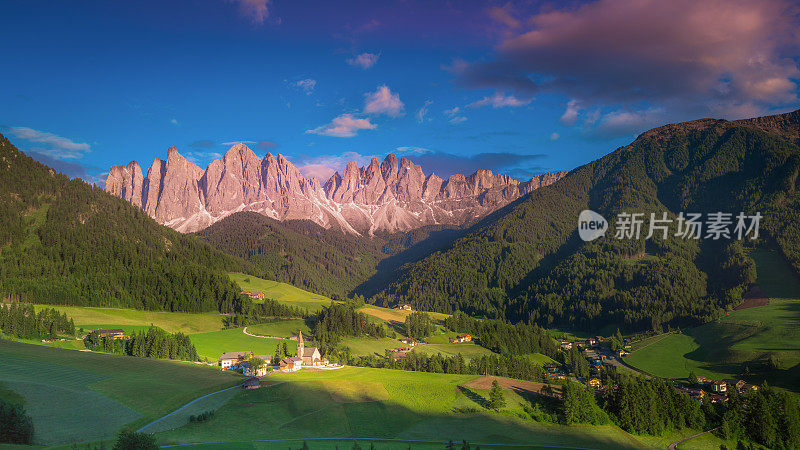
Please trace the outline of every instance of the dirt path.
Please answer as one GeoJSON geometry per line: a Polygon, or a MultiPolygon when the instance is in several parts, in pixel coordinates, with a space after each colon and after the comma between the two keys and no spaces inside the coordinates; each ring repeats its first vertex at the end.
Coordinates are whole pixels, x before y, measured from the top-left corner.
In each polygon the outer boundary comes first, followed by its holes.
{"type": "Polygon", "coordinates": [[[257,335],[250,333],[247,331],[247,327],[244,327],[243,332],[245,334],[249,336],[260,338],[269,339],[279,339],[284,340],[288,338],[283,337],[271,336],[267,336],[257,335]]]}
{"type": "Polygon", "coordinates": [[[689,440],[717,430],[719,427],[713,429],[693,435],[672,443],[668,446],[668,450],[677,450],[677,446],[682,443],[689,440]]]}

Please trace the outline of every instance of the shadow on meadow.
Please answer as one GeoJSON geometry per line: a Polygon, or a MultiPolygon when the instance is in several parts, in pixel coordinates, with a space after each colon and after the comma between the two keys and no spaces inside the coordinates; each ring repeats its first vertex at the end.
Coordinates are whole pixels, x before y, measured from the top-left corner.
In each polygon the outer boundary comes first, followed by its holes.
{"type": "Polygon", "coordinates": [[[161,444],[303,438],[353,438],[418,440],[444,442],[449,440],[512,445],[536,443],[545,446],[596,448],[642,448],[642,443],[613,426],[593,427],[540,424],[532,420],[467,407],[458,412],[456,405],[480,404],[485,409],[488,402],[481,396],[449,379],[444,382],[434,382],[427,386],[419,381],[429,377],[417,377],[415,373],[384,370],[381,375],[388,378],[387,389],[379,382],[345,378],[310,381],[289,381],[255,390],[241,391],[208,422],[186,425],[157,435],[161,444]],[[388,390],[390,396],[381,400],[365,401],[359,399],[380,398],[361,390],[388,390]],[[360,395],[340,395],[342,391],[360,395]],[[418,379],[404,381],[404,377],[418,379]]]}

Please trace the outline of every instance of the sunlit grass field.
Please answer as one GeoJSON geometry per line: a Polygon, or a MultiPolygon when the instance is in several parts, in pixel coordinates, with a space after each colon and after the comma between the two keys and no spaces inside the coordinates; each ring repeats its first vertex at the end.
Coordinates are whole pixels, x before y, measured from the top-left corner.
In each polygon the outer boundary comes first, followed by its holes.
{"type": "Polygon", "coordinates": [[[65,313],[75,321],[76,327],[83,327],[88,330],[92,328],[104,327],[126,329],[127,326],[139,326],[148,327],[152,324],[170,332],[181,332],[188,334],[216,331],[223,328],[223,315],[216,313],[192,313],[149,311],[144,311],[125,309],[90,307],[80,307],[49,305],[35,305],[36,311],[46,308],[54,308],[61,312],[65,313]]]}
{"type": "Polygon", "coordinates": [[[800,283],[798,279],[776,251],[756,250],[751,255],[756,262],[758,275],[757,283],[771,299],[768,305],[733,311],[719,320],[688,330],[681,334],[650,338],[625,361],[629,364],[654,375],[672,378],[686,378],[692,369],[696,374],[714,378],[737,377],[744,372],[746,366],[754,375],[750,382],[758,382],[765,377],[770,383],[796,390],[800,389],[800,297],[800,283]],[[762,367],[771,361],[778,364],[777,370],[771,370],[764,377],[762,367]]]}
{"type": "Polygon", "coordinates": [[[307,309],[311,312],[319,311],[324,306],[328,306],[332,301],[330,298],[304,290],[289,284],[271,280],[267,280],[241,273],[229,273],[229,277],[240,286],[243,291],[258,292],[263,292],[266,297],[291,306],[307,309]]]}
{"type": "Polygon", "coordinates": [[[195,346],[200,357],[205,358],[212,362],[218,360],[221,354],[225,352],[242,351],[252,351],[256,354],[265,354],[274,355],[276,348],[279,343],[285,342],[291,354],[296,353],[296,342],[286,339],[268,339],[251,336],[244,334],[242,328],[237,328],[213,332],[194,334],[189,337],[195,346]]]}
{"type": "MultiPolygon", "coordinates": [[[[534,442],[544,446],[573,446],[589,448],[642,448],[642,442],[613,426],[583,426],[569,427],[541,424],[515,417],[511,414],[490,412],[464,395],[457,387],[475,377],[468,375],[451,375],[364,368],[345,368],[332,371],[308,371],[271,375],[269,380],[281,383],[255,390],[241,391],[207,423],[187,425],[178,429],[156,434],[162,445],[173,443],[312,437],[340,438],[344,442],[349,437],[445,441],[449,440],[514,444],[534,442]],[[476,412],[467,414],[455,413],[452,407],[470,404],[476,412]]],[[[309,448],[329,448],[320,443],[309,441],[309,448]]],[[[517,404],[516,394],[509,393],[510,403],[517,404]]],[[[246,448],[271,448],[267,446],[244,444],[246,448]]],[[[292,446],[299,449],[302,441],[292,446]]],[[[376,448],[394,448],[383,447],[376,443],[376,448]]]]}
{"type": "Polygon", "coordinates": [[[241,376],[208,367],[187,363],[65,350],[0,340],[0,387],[3,397],[9,397],[8,391],[13,391],[14,395],[24,398],[26,411],[34,420],[36,442],[44,444],[70,443],[113,438],[121,426],[131,423],[141,425],[162,416],[197,397],[240,382],[241,376]]]}
{"type": "Polygon", "coordinates": [[[253,334],[265,336],[273,336],[285,338],[288,338],[297,334],[297,331],[301,331],[308,336],[311,332],[311,331],[304,319],[274,319],[261,324],[247,326],[248,332],[253,334]]]}

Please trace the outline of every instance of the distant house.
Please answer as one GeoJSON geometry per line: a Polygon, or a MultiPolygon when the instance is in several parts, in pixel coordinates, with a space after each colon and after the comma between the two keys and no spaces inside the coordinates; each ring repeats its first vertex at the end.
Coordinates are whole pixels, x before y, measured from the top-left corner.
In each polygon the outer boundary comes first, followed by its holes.
{"type": "Polygon", "coordinates": [[[303,358],[299,356],[295,356],[293,357],[287,357],[282,359],[279,365],[280,370],[284,371],[289,372],[300,370],[302,366],[303,358]]]}
{"type": "Polygon", "coordinates": [[[258,389],[260,386],[260,382],[259,378],[253,376],[244,381],[241,385],[243,389],[258,389]]]}
{"type": "Polygon", "coordinates": [[[472,340],[472,336],[468,334],[463,334],[451,339],[450,338],[450,343],[458,343],[471,342],[472,340]]]}
{"type": "Polygon", "coordinates": [[[412,306],[409,304],[399,304],[394,308],[401,310],[406,310],[410,311],[412,310],[412,306]]]}
{"type": "Polygon", "coordinates": [[[252,366],[250,361],[244,361],[237,366],[243,369],[243,375],[250,376],[261,377],[266,375],[270,369],[272,361],[272,355],[256,355],[255,357],[262,359],[265,363],[255,371],[252,366]]]}
{"type": "Polygon", "coordinates": [[[240,292],[241,295],[245,295],[253,299],[258,299],[263,300],[264,296],[263,292],[255,292],[244,291],[240,292]]]}
{"type": "Polygon", "coordinates": [[[573,345],[572,342],[569,341],[564,339],[558,339],[558,341],[563,351],[564,350],[571,350],[573,345]]]}
{"type": "Polygon", "coordinates": [[[592,378],[588,381],[588,385],[596,389],[600,388],[602,385],[602,383],[600,379],[596,378],[592,378]]]}
{"type": "Polygon", "coordinates": [[[716,380],[711,383],[711,387],[714,392],[727,392],[727,383],[724,381],[716,380]]]}
{"type": "Polygon", "coordinates": [[[747,384],[746,382],[742,380],[732,379],[726,379],[724,380],[727,384],[727,385],[740,391],[744,390],[747,384]]]}
{"type": "Polygon", "coordinates": [[[246,362],[253,355],[253,351],[241,351],[237,352],[227,352],[223,353],[220,357],[219,363],[221,370],[234,370],[242,366],[242,363],[246,362]]]}
{"type": "Polygon", "coordinates": [[[597,335],[599,336],[595,336],[597,337],[595,338],[597,342],[603,342],[604,339],[603,336],[597,335]]]}
{"type": "Polygon", "coordinates": [[[711,380],[703,376],[697,376],[697,382],[700,384],[707,384],[711,382],[711,380]]]}
{"type": "Polygon", "coordinates": [[[411,347],[413,347],[419,344],[420,342],[415,340],[412,338],[403,338],[399,339],[400,342],[410,346],[411,347]]]}
{"type": "Polygon", "coordinates": [[[104,338],[119,339],[123,339],[128,337],[124,335],[124,330],[120,329],[96,329],[91,332],[96,332],[100,338],[104,338]]]}
{"type": "Polygon", "coordinates": [[[543,367],[546,372],[549,373],[559,373],[560,371],[560,366],[556,364],[545,364],[543,367]]]}
{"type": "Polygon", "coordinates": [[[391,356],[394,361],[397,361],[401,359],[407,355],[408,351],[409,350],[404,350],[402,351],[394,351],[391,356]]]}
{"type": "Polygon", "coordinates": [[[620,358],[629,356],[630,354],[630,352],[624,349],[620,349],[617,354],[620,358]]]}
{"type": "Polygon", "coordinates": [[[592,347],[596,345],[597,344],[597,340],[594,338],[588,338],[586,341],[586,346],[588,347],[592,347]]]}

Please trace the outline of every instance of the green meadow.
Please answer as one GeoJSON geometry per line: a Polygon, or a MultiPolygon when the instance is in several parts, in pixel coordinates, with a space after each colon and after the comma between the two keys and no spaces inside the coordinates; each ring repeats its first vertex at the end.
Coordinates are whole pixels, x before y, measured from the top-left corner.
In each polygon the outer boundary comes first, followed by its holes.
{"type": "MultiPolygon", "coordinates": [[[[304,370],[296,373],[279,373],[269,376],[276,383],[260,389],[239,391],[230,402],[218,410],[212,420],[201,424],[189,424],[177,429],[156,434],[161,445],[196,442],[241,441],[264,439],[322,438],[337,438],[344,442],[353,437],[386,439],[444,441],[448,440],[508,444],[528,444],[534,442],[543,446],[565,446],[612,449],[643,448],[642,442],[613,426],[562,426],[536,423],[516,416],[520,403],[513,393],[507,392],[510,399],[508,411],[497,413],[486,410],[474,395],[466,395],[457,387],[475,377],[468,375],[451,375],[350,367],[331,371],[304,370]],[[466,414],[453,412],[456,406],[469,406],[472,412],[466,414]]],[[[270,448],[270,444],[225,444],[218,448],[270,448]]],[[[316,441],[308,441],[309,448],[333,448],[316,441]]],[[[301,441],[292,447],[300,448],[301,441]]]]}
{"type": "Polygon", "coordinates": [[[47,308],[54,308],[61,312],[65,313],[74,320],[77,328],[83,327],[87,330],[100,327],[120,328],[129,330],[125,327],[138,326],[148,327],[151,323],[169,332],[182,332],[186,334],[199,333],[223,329],[222,315],[218,313],[191,313],[152,311],[145,311],[113,308],[91,307],[81,307],[50,305],[35,305],[36,310],[47,308]]]}
{"type": "Polygon", "coordinates": [[[385,351],[397,348],[405,347],[407,346],[396,339],[388,338],[356,337],[346,337],[342,339],[341,344],[348,347],[353,355],[366,356],[385,356],[385,351]]]}
{"type": "Polygon", "coordinates": [[[274,355],[278,343],[286,342],[289,350],[292,354],[296,352],[296,342],[286,339],[278,339],[262,338],[251,336],[244,334],[242,328],[234,328],[214,332],[194,334],[189,336],[193,344],[194,344],[201,359],[206,357],[210,361],[218,361],[221,354],[225,352],[242,351],[252,351],[256,354],[263,354],[274,355]]]}
{"type": "Polygon", "coordinates": [[[238,375],[199,365],[179,362],[74,351],[0,340],[0,393],[5,399],[13,396],[24,401],[25,408],[34,421],[36,443],[49,445],[112,439],[123,425],[140,426],[164,415],[199,396],[239,383],[242,379],[238,375]]]}
{"type": "Polygon", "coordinates": [[[770,298],[769,305],[733,311],[713,322],[676,334],[647,338],[625,361],[632,366],[658,376],[673,378],[686,378],[691,370],[700,375],[714,378],[739,377],[747,369],[752,375],[746,378],[752,382],[759,382],[765,379],[771,383],[797,391],[800,387],[800,294],[800,282],[776,251],[756,250],[751,255],[756,262],[758,276],[757,283],[770,298]],[[773,367],[766,374],[765,366],[773,367]]]}
{"type": "Polygon", "coordinates": [[[254,334],[264,336],[273,336],[287,338],[297,335],[297,331],[301,331],[305,334],[310,335],[311,331],[304,319],[277,319],[272,319],[267,322],[255,325],[251,325],[247,327],[248,332],[254,334]]]}
{"type": "Polygon", "coordinates": [[[413,351],[416,353],[427,355],[431,355],[440,354],[444,356],[455,356],[460,353],[464,358],[468,359],[479,356],[492,354],[491,351],[472,342],[465,342],[467,343],[427,344],[416,346],[413,351]]]}
{"type": "Polygon", "coordinates": [[[263,292],[266,298],[272,299],[284,304],[301,308],[314,312],[318,311],[324,306],[328,306],[332,301],[330,298],[301,289],[286,283],[264,279],[241,273],[228,273],[231,280],[238,284],[243,291],[258,292],[263,292]]]}

